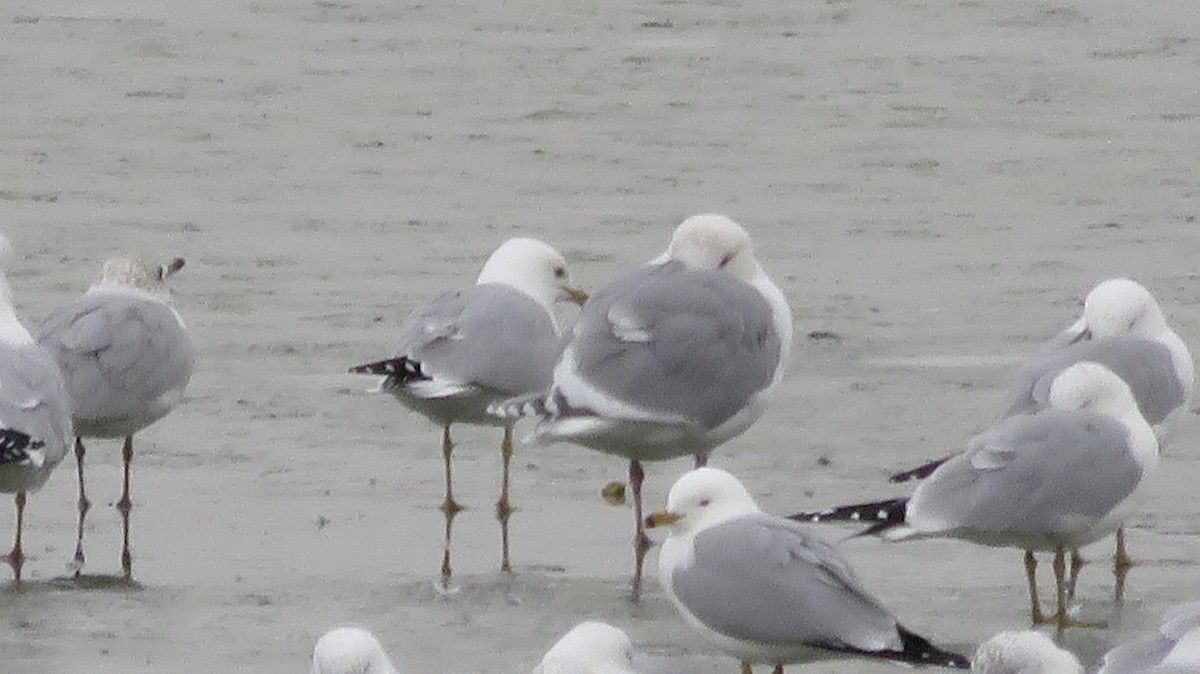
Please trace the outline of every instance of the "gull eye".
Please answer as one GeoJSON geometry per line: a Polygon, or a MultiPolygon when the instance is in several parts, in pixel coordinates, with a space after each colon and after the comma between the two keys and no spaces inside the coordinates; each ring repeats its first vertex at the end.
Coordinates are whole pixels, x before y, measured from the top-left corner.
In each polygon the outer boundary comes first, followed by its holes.
{"type": "Polygon", "coordinates": [[[708,498],[703,498],[699,501],[698,505],[701,507],[705,507],[709,505],[710,503],[710,499],[708,498]]]}
{"type": "Polygon", "coordinates": [[[732,260],[733,256],[732,254],[726,254],[721,260],[718,266],[720,268],[724,267],[732,260]]]}
{"type": "Polygon", "coordinates": [[[559,266],[554,268],[553,272],[556,279],[562,279],[566,277],[567,273],[566,268],[559,266]]]}

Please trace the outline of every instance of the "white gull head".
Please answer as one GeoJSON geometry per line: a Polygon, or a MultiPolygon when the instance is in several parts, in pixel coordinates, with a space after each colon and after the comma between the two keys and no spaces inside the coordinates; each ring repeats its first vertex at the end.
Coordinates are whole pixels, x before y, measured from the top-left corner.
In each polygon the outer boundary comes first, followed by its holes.
{"type": "Polygon", "coordinates": [[[579,624],[557,641],[545,655],[533,674],[633,674],[633,645],[627,634],[618,628],[602,622],[588,621],[579,624]]]}
{"type": "Polygon", "coordinates": [[[1053,641],[1040,632],[1030,631],[1006,631],[995,635],[979,646],[972,660],[972,672],[979,674],[1082,674],[1084,670],[1075,656],[1055,645],[1053,641]]]}
{"type": "Polygon", "coordinates": [[[476,280],[476,284],[497,283],[507,285],[523,293],[542,305],[552,317],[555,301],[570,301],[582,304],[587,295],[571,284],[571,278],[564,257],[557,250],[540,240],[529,238],[513,238],[504,242],[489,256],[476,280]]]}
{"type": "Polygon", "coordinates": [[[313,652],[311,674],[398,674],[380,643],[372,633],[364,629],[353,627],[339,627],[327,632],[317,641],[313,652]]]}

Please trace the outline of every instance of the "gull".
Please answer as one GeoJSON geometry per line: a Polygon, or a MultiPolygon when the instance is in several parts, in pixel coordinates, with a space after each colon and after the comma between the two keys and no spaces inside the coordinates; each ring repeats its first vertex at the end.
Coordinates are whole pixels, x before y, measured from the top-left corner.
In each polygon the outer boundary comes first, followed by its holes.
{"type": "Polygon", "coordinates": [[[755,259],[750,236],[741,226],[721,214],[690,217],[676,228],[666,251],[648,265],[617,279],[583,306],[553,369],[553,382],[547,392],[494,406],[491,411],[510,421],[525,417],[537,420],[530,440],[540,443],[567,441],[628,459],[635,514],[633,598],[639,597],[644,556],[650,545],[643,528],[641,492],[644,473],[641,463],[693,454],[700,465],[714,448],[746,431],[764,411],[771,390],[781,378],[791,344],[792,320],[786,299],[755,259]]]}
{"type": "Polygon", "coordinates": [[[13,549],[2,558],[11,566],[16,580],[20,580],[25,557],[22,547],[22,534],[27,493],[40,488],[67,453],[72,433],[69,400],[58,366],[44,349],[40,347],[17,317],[13,304],[12,292],[7,279],[7,269],[13,257],[12,249],[6,237],[0,234],[0,492],[15,494],[16,525],[13,549]]]}
{"type": "Polygon", "coordinates": [[[595,621],[588,621],[577,625],[555,643],[546,653],[537,667],[533,670],[533,674],[634,674],[633,661],[634,650],[631,640],[625,632],[609,624],[595,621]]]}
{"type": "Polygon", "coordinates": [[[1028,630],[1013,630],[998,633],[979,646],[972,660],[971,671],[980,674],[1084,674],[1084,670],[1075,655],[1057,646],[1050,638],[1039,632],[1028,630]]]}
{"type": "Polygon", "coordinates": [[[1200,672],[1200,601],[1173,607],[1167,611],[1162,623],[1156,632],[1117,646],[1106,653],[1096,674],[1148,674],[1152,672],[1200,672]]]}
{"type": "MultiPolygon", "coordinates": [[[[1187,346],[1167,322],[1159,304],[1144,286],[1128,278],[1113,278],[1100,283],[1087,294],[1081,318],[1049,341],[1019,370],[1005,395],[1004,410],[998,419],[1035,412],[1048,406],[1049,385],[1062,370],[1077,362],[1090,361],[1101,363],[1126,381],[1133,393],[1141,413],[1154,430],[1160,450],[1166,447],[1178,420],[1187,410],[1194,391],[1194,363],[1187,346]]],[[[1114,566],[1120,592],[1122,575],[1133,563],[1126,550],[1124,528],[1118,528],[1114,566]]],[[[945,458],[892,476],[893,483],[929,475],[945,458]]],[[[1078,550],[1072,550],[1069,594],[1073,597],[1076,578],[1084,562],[1078,550]]]]}
{"type": "Polygon", "coordinates": [[[370,631],[355,627],[338,627],[327,632],[319,638],[314,647],[310,674],[398,674],[379,641],[370,631]]]}
{"type": "Polygon", "coordinates": [[[659,580],[683,618],[718,648],[740,660],[743,674],[750,674],[752,664],[773,664],[775,674],[782,674],[784,665],[850,657],[883,659],[915,665],[966,669],[967,658],[938,648],[898,623],[893,614],[863,587],[841,554],[806,525],[762,512],[742,483],[726,471],[704,466],[685,474],[671,487],[666,510],[652,513],[647,526],[666,526],[669,533],[659,553],[659,580]]]}
{"type": "Polygon", "coordinates": [[[354,367],[350,372],[385,376],[379,389],[441,426],[446,498],[441,507],[447,518],[442,580],[450,578],[449,546],[450,522],[462,508],[453,496],[451,458],[454,447],[450,432],[452,424],[461,423],[504,427],[501,451],[503,465],[501,493],[495,509],[502,528],[502,571],[509,571],[508,520],[513,510],[509,500],[509,469],[512,453],[512,423],[487,414],[487,405],[517,395],[528,394],[547,387],[560,338],[554,303],[565,299],[582,305],[588,295],[572,285],[564,257],[549,245],[532,238],[513,238],[500,245],[487,259],[473,286],[440,292],[427,299],[410,313],[401,329],[401,336],[391,358],[354,367]]]}
{"type": "Polygon", "coordinates": [[[122,517],[123,541],[121,560],[125,580],[132,580],[132,554],[130,549],[129,518],[132,505],[130,494],[130,472],[134,435],[170,412],[181,400],[193,370],[194,346],[183,320],[173,306],[166,280],[185,266],[182,257],[160,266],[129,258],[113,258],[104,263],[101,278],[79,298],[51,312],[34,330],[36,341],[48,350],[62,371],[71,400],[79,484],[77,546],[72,565],[78,577],[84,564],[83,542],[84,518],[91,505],[86,495],[83,468],[85,452],[83,438],[123,438],[123,493],[116,505],[122,517]]]}
{"type": "Polygon", "coordinates": [[[1069,625],[1083,625],[1067,615],[1064,553],[1100,539],[1116,530],[1136,505],[1159,458],[1154,432],[1139,411],[1127,383],[1103,365],[1087,361],[1071,365],[1056,376],[1049,390],[1050,406],[1037,412],[1009,417],[971,439],[964,451],[947,460],[919,485],[911,497],[798,514],[791,517],[807,521],[868,521],[876,523],[863,533],[879,533],[892,540],[937,537],[954,537],[989,546],[1023,548],[1033,623],[1056,621],[1060,630],[1069,625]],[[1054,551],[1058,611],[1049,619],[1042,614],[1037,596],[1034,550],[1054,551]]]}

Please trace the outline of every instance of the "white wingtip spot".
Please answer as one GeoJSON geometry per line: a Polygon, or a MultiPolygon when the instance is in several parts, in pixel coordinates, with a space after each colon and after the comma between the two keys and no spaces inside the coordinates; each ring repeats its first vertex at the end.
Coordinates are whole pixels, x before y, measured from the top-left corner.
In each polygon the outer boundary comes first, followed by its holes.
{"type": "Polygon", "coordinates": [[[858,521],[862,515],[857,511],[850,514],[849,519],[852,521],[858,521]]]}
{"type": "Polygon", "coordinates": [[[875,516],[879,520],[886,520],[888,516],[888,512],[884,509],[880,509],[875,516]]]}

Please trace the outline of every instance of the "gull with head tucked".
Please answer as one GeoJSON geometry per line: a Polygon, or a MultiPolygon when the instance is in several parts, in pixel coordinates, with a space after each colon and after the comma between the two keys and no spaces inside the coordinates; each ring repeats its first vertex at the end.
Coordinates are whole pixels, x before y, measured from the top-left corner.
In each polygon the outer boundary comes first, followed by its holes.
{"type": "Polygon", "coordinates": [[[726,471],[705,467],[686,473],[670,489],[667,509],[649,515],[647,525],[668,527],[668,536],[659,554],[659,580],[682,616],[713,644],[741,661],[743,674],[749,674],[752,664],[770,664],[780,674],[785,664],[854,657],[884,659],[919,666],[936,666],[965,669],[969,663],[963,656],[940,649],[899,624],[890,611],[864,588],[839,552],[804,524],[762,512],[740,481],[726,471]]]}
{"type": "Polygon", "coordinates": [[[699,215],[678,225],[666,251],[652,262],[615,280],[586,303],[565,339],[565,345],[554,367],[553,381],[547,392],[493,406],[492,412],[506,419],[533,418],[536,423],[530,439],[542,443],[567,441],[628,459],[636,522],[633,596],[639,596],[644,556],[650,544],[643,531],[641,490],[644,474],[641,463],[693,454],[701,465],[714,448],[747,430],[762,414],[773,386],[781,379],[792,339],[792,317],[785,298],[756,260],[749,234],[741,226],[722,215],[699,215]]]}
{"type": "Polygon", "coordinates": [[[314,647],[310,674],[398,674],[379,641],[370,631],[355,627],[339,627],[327,632],[319,638],[314,647]]]}
{"type": "Polygon", "coordinates": [[[1083,674],[1084,670],[1075,655],[1057,646],[1050,638],[1039,632],[1027,630],[1001,632],[991,637],[977,648],[973,658],[971,671],[977,674],[1083,674]]]}
{"type": "Polygon", "coordinates": [[[0,233],[0,492],[15,494],[16,525],[13,549],[1,558],[11,566],[16,580],[20,580],[25,557],[22,547],[22,534],[27,493],[40,488],[67,453],[71,436],[70,403],[59,368],[47,352],[38,345],[16,315],[6,273],[14,255],[7,238],[0,233]]]}
{"type": "Polygon", "coordinates": [[[800,513],[791,517],[804,521],[858,521],[875,523],[864,533],[879,533],[892,540],[952,536],[987,546],[1023,548],[1033,623],[1056,621],[1060,630],[1069,625],[1085,625],[1068,616],[1064,553],[1103,538],[1117,529],[1137,504],[1158,461],[1157,443],[1153,431],[1139,411],[1127,383],[1104,366],[1090,361],[1073,364],[1055,376],[1048,395],[1050,406],[1033,414],[1021,414],[1003,420],[971,439],[963,452],[950,458],[919,484],[912,497],[835,508],[825,511],[800,513]],[[1048,619],[1040,609],[1034,572],[1036,550],[1054,551],[1058,611],[1048,619]]]}
{"type": "Polygon", "coordinates": [[[173,306],[166,280],[185,266],[182,257],[160,266],[129,258],[115,258],[104,262],[101,278],[79,298],[49,313],[36,328],[35,337],[60,365],[72,403],[79,485],[77,543],[73,565],[78,575],[84,565],[83,540],[84,518],[90,506],[84,487],[83,464],[85,452],[83,438],[123,438],[123,491],[116,506],[122,516],[123,544],[121,559],[125,580],[132,580],[132,558],[129,535],[130,495],[130,469],[133,456],[133,435],[169,413],[181,401],[193,370],[194,348],[186,326],[173,306]]]}
{"type": "Polygon", "coordinates": [[[487,414],[488,405],[512,396],[532,393],[547,387],[560,337],[554,306],[557,301],[567,300],[582,304],[587,295],[572,285],[565,259],[558,251],[537,239],[513,238],[500,245],[488,258],[472,287],[444,291],[428,298],[407,316],[392,357],[352,368],[350,372],[385,376],[379,389],[441,426],[446,497],[441,508],[447,517],[442,572],[443,583],[451,576],[449,549],[451,522],[461,507],[453,496],[451,465],[452,443],[450,429],[455,422],[503,427],[501,495],[495,507],[502,534],[502,571],[510,570],[508,521],[513,509],[509,500],[509,469],[512,453],[512,423],[487,414]]]}
{"type": "Polygon", "coordinates": [[[632,642],[626,633],[618,628],[603,622],[589,621],[578,624],[556,642],[546,653],[537,667],[533,670],[533,674],[634,674],[633,661],[634,650],[632,642]]]}

